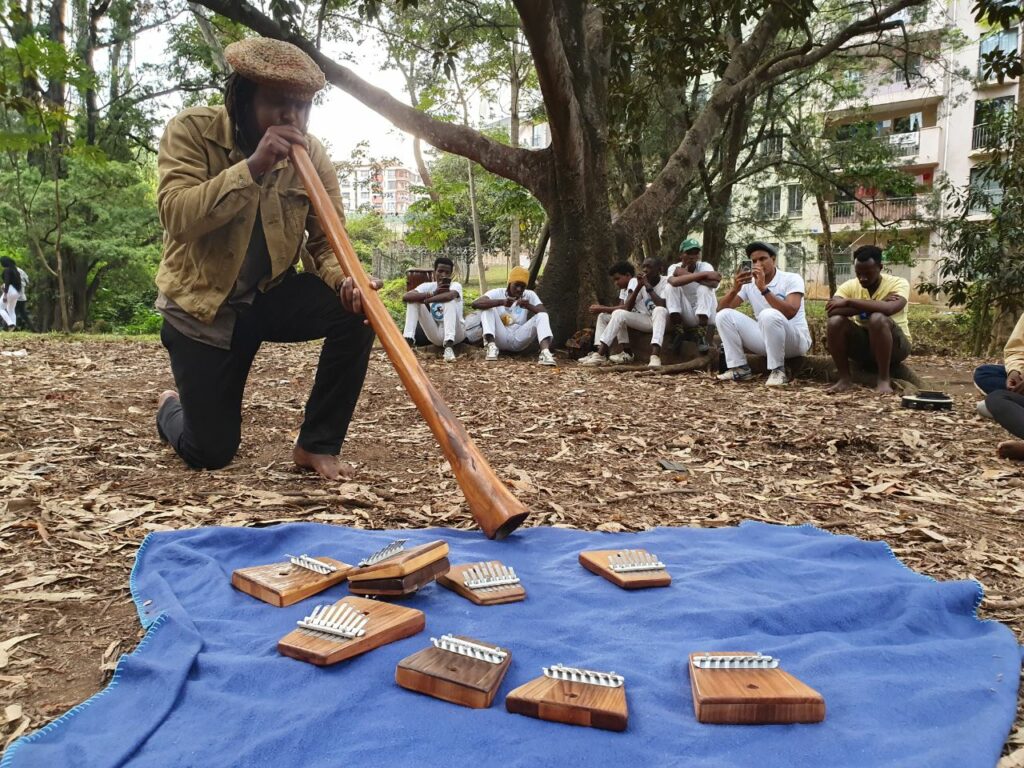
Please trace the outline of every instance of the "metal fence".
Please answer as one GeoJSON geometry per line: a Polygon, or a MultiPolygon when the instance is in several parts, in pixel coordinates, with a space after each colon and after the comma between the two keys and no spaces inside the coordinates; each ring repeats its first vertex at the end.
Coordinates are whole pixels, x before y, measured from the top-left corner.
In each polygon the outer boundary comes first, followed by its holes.
{"type": "MultiPolygon", "coordinates": [[[[397,244],[386,249],[374,249],[371,268],[373,276],[385,280],[390,280],[404,275],[409,268],[431,268],[437,257],[447,257],[455,263],[454,278],[464,283],[477,276],[476,252],[472,246],[445,248],[439,251],[431,251],[425,248],[400,245],[397,244]]],[[[484,268],[506,265],[506,255],[501,252],[484,252],[484,268]]]]}

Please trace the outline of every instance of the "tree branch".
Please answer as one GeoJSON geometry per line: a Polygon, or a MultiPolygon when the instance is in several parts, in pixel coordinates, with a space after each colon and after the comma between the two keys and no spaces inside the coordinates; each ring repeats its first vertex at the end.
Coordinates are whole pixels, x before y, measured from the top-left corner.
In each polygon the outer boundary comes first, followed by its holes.
{"type": "Polygon", "coordinates": [[[372,85],[347,68],[321,53],[311,42],[298,34],[287,30],[246,2],[226,0],[197,0],[205,7],[252,29],[262,35],[290,42],[305,51],[324,71],[329,81],[393,123],[396,127],[421,138],[439,149],[461,155],[476,162],[489,171],[520,184],[539,197],[547,192],[546,178],[547,152],[512,147],[490,139],[471,128],[441,121],[406,105],[382,89],[372,85]]]}

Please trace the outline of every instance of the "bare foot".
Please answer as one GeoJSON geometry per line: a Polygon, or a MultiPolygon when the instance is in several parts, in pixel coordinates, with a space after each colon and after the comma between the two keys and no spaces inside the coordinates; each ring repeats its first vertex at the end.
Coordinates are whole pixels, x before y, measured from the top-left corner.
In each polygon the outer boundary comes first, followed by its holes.
{"type": "Polygon", "coordinates": [[[1024,461],[1024,441],[1004,441],[999,444],[997,448],[997,453],[999,457],[1015,461],[1024,461]]]}
{"type": "Polygon", "coordinates": [[[340,461],[337,456],[326,454],[317,454],[309,452],[295,444],[293,451],[293,459],[299,467],[317,472],[322,478],[333,481],[350,477],[354,468],[349,464],[340,461]]]}
{"type": "Polygon", "coordinates": [[[158,397],[158,411],[164,405],[166,401],[172,398],[179,398],[178,393],[174,390],[163,390],[158,397]]]}
{"type": "Polygon", "coordinates": [[[879,381],[874,391],[879,394],[887,395],[896,393],[891,384],[887,379],[886,381],[879,381]]]}
{"type": "Polygon", "coordinates": [[[855,389],[855,385],[848,379],[845,380],[841,379],[833,385],[825,390],[828,394],[837,394],[853,390],[855,389]]]}

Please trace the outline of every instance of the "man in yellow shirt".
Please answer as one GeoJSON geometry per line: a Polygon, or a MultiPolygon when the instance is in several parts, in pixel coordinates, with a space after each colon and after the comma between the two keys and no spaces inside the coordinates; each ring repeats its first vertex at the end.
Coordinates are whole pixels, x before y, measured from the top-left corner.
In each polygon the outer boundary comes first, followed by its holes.
{"type": "Polygon", "coordinates": [[[363,318],[360,292],[343,275],[289,156],[292,145],[304,145],[340,217],[343,213],[337,175],[323,146],[306,132],[313,97],[325,84],[324,74],[310,57],[292,44],[265,38],[251,38],[228,45],[224,55],[235,71],[228,79],[224,106],[188,108],[170,121],[159,144],[157,202],[164,232],[163,255],[156,279],[159,292],[156,306],[164,318],[160,339],[167,349],[177,389],[161,393],[156,420],[158,432],[192,468],[217,469],[231,462],[241,442],[242,396],[253,361],[262,342],[296,342],[325,338],[302,425],[292,452],[295,464],[336,480],[343,471],[337,458],[364,381],[373,335],[363,318]],[[306,269],[299,274],[294,267],[301,259],[306,269]]]}
{"type": "Polygon", "coordinates": [[[850,358],[862,365],[875,365],[878,372],[877,393],[893,394],[890,378],[890,367],[903,361],[911,353],[911,340],[907,315],[909,288],[907,280],[882,272],[882,250],[873,244],[860,247],[854,254],[855,277],[843,283],[828,303],[826,309],[828,316],[827,337],[828,349],[837,367],[839,380],[827,390],[833,394],[853,389],[850,371],[850,358]]]}

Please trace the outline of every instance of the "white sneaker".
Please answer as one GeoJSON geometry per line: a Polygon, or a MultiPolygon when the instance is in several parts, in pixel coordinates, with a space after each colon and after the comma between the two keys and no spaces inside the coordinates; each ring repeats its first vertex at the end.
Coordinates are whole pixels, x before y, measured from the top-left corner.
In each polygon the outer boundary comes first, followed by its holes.
{"type": "Polygon", "coordinates": [[[976,413],[983,418],[991,420],[993,419],[992,415],[987,407],[985,398],[976,403],[976,413]]]}
{"type": "Polygon", "coordinates": [[[659,355],[651,355],[649,360],[648,367],[651,368],[660,368],[662,364],[659,355]]]}
{"type": "Polygon", "coordinates": [[[730,368],[716,377],[719,381],[745,381],[751,379],[753,375],[749,366],[745,365],[737,368],[730,368]]]}
{"type": "Polygon", "coordinates": [[[486,352],[485,359],[487,361],[496,361],[499,355],[499,351],[497,346],[495,342],[490,342],[485,345],[486,352]]]}
{"type": "Polygon", "coordinates": [[[456,355],[454,351],[453,347],[444,347],[443,360],[448,363],[456,362],[456,355]]]}
{"type": "Polygon", "coordinates": [[[579,364],[585,366],[600,366],[608,364],[608,360],[597,352],[595,351],[586,356],[578,361],[579,364]]]}
{"type": "Polygon", "coordinates": [[[634,358],[630,352],[621,352],[610,356],[609,355],[608,361],[614,364],[627,364],[633,362],[634,358]]]}
{"type": "Polygon", "coordinates": [[[556,366],[557,364],[553,355],[549,349],[541,349],[539,355],[538,364],[544,366],[556,366]]]}
{"type": "Polygon", "coordinates": [[[770,387],[777,387],[784,386],[789,382],[784,368],[776,368],[770,372],[766,385],[770,387]]]}

